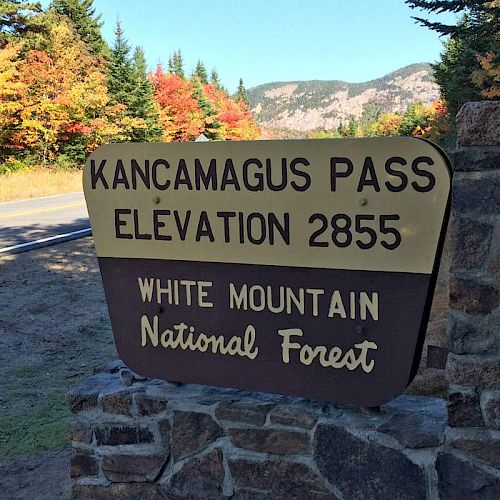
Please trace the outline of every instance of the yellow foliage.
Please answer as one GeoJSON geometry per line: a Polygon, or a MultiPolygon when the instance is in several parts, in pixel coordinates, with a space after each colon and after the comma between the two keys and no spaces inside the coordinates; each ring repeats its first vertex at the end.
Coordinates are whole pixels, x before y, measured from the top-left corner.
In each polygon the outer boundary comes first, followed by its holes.
{"type": "Polygon", "coordinates": [[[17,59],[22,48],[20,43],[15,45],[8,45],[3,49],[0,50],[0,144],[3,145],[13,132],[19,128],[19,113],[22,109],[22,105],[19,98],[24,89],[24,85],[21,81],[20,76],[21,69],[23,62],[17,59]]]}
{"type": "Polygon", "coordinates": [[[500,66],[499,61],[500,57],[493,52],[489,52],[484,55],[476,55],[482,69],[472,73],[472,81],[482,89],[481,94],[487,99],[492,99],[500,97],[500,66]]]}
{"type": "Polygon", "coordinates": [[[51,49],[47,52],[32,50],[28,52],[25,61],[16,63],[19,67],[19,79],[22,86],[16,97],[18,122],[16,132],[11,135],[10,142],[16,148],[27,148],[40,154],[43,162],[53,158],[61,145],[71,137],[84,134],[90,136],[89,150],[94,148],[109,136],[109,122],[112,115],[107,108],[109,103],[105,62],[89,53],[85,45],[70,26],[65,21],[51,26],[48,35],[51,49]],[[96,126],[105,128],[94,135],[96,126]]]}
{"type": "Polygon", "coordinates": [[[402,116],[396,113],[382,113],[379,117],[378,121],[374,125],[374,129],[375,135],[382,136],[389,136],[396,135],[401,124],[402,120],[402,116]]]}

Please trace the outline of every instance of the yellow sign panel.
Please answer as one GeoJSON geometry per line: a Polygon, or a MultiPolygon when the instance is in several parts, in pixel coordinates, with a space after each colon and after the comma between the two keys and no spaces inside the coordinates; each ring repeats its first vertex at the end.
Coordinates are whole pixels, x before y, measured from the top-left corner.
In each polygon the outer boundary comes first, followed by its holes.
{"type": "Polygon", "coordinates": [[[428,142],[412,138],[375,138],[371,139],[345,139],[157,144],[117,144],[102,147],[89,158],[84,174],[84,186],[98,257],[158,259],[333,269],[418,273],[431,274],[433,267],[450,188],[450,173],[445,159],[438,149],[428,142]]]}

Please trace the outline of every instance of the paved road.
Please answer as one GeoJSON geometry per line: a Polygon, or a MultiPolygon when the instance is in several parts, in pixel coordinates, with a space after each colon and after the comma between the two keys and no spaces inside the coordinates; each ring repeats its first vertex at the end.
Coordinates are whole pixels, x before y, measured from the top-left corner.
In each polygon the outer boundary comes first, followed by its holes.
{"type": "Polygon", "coordinates": [[[67,240],[90,233],[86,231],[90,226],[83,193],[72,193],[17,201],[0,203],[0,254],[11,253],[30,250],[34,248],[67,240]]]}

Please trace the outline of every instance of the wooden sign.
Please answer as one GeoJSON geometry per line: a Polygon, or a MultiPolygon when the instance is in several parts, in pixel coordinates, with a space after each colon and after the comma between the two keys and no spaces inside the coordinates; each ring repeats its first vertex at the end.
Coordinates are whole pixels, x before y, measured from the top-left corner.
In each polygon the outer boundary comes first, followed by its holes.
{"type": "Polygon", "coordinates": [[[401,393],[414,376],[419,363],[449,210],[450,169],[444,153],[432,143],[412,138],[355,139],[153,144],[118,144],[101,147],[88,160],[84,174],[84,188],[116,345],[119,353],[130,368],[146,377],[286,394],[368,406],[380,405],[401,393]]]}

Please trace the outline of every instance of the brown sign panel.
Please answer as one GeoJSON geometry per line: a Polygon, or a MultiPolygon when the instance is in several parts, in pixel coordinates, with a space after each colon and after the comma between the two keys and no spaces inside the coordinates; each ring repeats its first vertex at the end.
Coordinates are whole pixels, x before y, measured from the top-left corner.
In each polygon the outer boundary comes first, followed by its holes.
{"type": "Polygon", "coordinates": [[[102,147],[88,159],[84,174],[84,187],[118,354],[134,370],[148,377],[316,398],[365,406],[379,405],[400,394],[414,377],[420,358],[449,208],[450,170],[445,155],[433,144],[413,138],[350,139],[159,144],[122,144],[102,147]]]}

